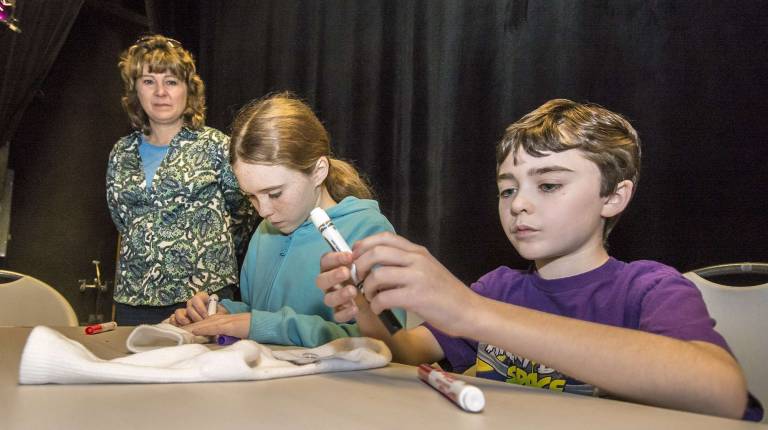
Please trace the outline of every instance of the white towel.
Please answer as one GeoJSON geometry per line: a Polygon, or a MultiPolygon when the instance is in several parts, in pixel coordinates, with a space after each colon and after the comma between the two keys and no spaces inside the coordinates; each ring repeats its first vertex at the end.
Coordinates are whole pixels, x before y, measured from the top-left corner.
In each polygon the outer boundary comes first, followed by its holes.
{"type": "Polygon", "coordinates": [[[172,346],[195,343],[208,343],[212,340],[207,336],[197,336],[179,327],[174,326],[168,323],[161,323],[153,325],[140,325],[133,330],[127,339],[126,344],[129,351],[136,353],[143,352],[162,347],[172,346]]]}
{"type": "Polygon", "coordinates": [[[47,327],[37,326],[32,330],[22,353],[19,380],[20,384],[45,384],[49,383],[68,384],[95,383],[160,383],[261,380],[328,372],[356,370],[383,367],[391,361],[391,353],[383,342],[369,338],[340,338],[316,348],[274,351],[252,340],[243,340],[214,351],[201,344],[188,344],[159,348],[111,360],[101,360],[82,345],[47,327]]]}

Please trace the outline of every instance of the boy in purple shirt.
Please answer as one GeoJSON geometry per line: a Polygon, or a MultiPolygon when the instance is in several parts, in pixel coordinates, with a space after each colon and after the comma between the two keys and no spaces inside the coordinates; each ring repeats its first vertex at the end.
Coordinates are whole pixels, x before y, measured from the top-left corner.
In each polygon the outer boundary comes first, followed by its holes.
{"type": "Polygon", "coordinates": [[[604,243],[632,196],[639,177],[640,149],[636,131],[623,117],[598,106],[559,100],[551,100],[508,127],[497,149],[497,176],[500,222],[508,238],[519,254],[535,263],[530,271],[517,271],[503,266],[485,275],[468,288],[423,248],[393,234],[381,234],[356,242],[353,253],[331,253],[324,255],[316,285],[326,293],[325,301],[338,321],[356,319],[363,334],[385,340],[397,361],[414,364],[444,361],[457,373],[475,365],[477,376],[559,391],[612,396],[647,404],[736,418],[744,415],[748,398],[745,379],[722,336],[717,333],[697,288],[672,268],[652,261],[622,262],[609,256],[604,243]],[[375,315],[388,308],[404,308],[420,315],[426,324],[390,336],[375,315]],[[353,262],[364,281],[365,298],[351,284],[349,267],[353,262]]]}

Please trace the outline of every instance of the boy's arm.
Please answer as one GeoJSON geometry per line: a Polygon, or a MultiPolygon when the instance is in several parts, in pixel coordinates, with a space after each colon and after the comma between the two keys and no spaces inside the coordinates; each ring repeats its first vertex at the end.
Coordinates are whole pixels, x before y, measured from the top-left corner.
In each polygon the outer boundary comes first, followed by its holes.
{"type": "Polygon", "coordinates": [[[542,362],[570,376],[591,384],[616,396],[641,403],[735,418],[741,418],[746,405],[746,384],[739,366],[730,354],[719,346],[703,341],[685,341],[645,332],[583,321],[542,312],[481,298],[465,311],[476,316],[474,323],[462,327],[453,334],[480,340],[514,352],[532,360],[542,362]]]}
{"type": "MultiPolygon", "coordinates": [[[[415,312],[438,329],[452,336],[469,338],[488,343],[541,363],[620,397],[647,404],[738,418],[742,416],[746,403],[746,384],[739,366],[725,350],[713,344],[699,341],[685,341],[650,333],[588,322],[541,312],[481,297],[462,284],[424,248],[395,235],[380,233],[355,244],[353,255],[358,274],[365,279],[365,294],[374,313],[388,308],[399,307],[415,312]]],[[[352,306],[341,307],[341,319],[352,306]]],[[[340,266],[338,270],[349,276],[349,270],[340,266]]],[[[344,291],[354,287],[345,286],[344,291]]]]}

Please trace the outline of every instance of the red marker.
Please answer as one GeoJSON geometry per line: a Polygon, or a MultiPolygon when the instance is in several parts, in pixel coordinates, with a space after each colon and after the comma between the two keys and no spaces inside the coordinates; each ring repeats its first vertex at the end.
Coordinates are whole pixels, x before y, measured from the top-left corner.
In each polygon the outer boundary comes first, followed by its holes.
{"type": "Polygon", "coordinates": [[[114,330],[117,326],[117,322],[107,322],[107,323],[88,325],[90,326],[85,327],[85,334],[90,335],[109,331],[114,330]]]}
{"type": "Polygon", "coordinates": [[[455,379],[442,370],[433,368],[426,364],[421,364],[418,368],[418,374],[419,378],[448,398],[464,410],[471,412],[478,412],[482,411],[485,405],[485,400],[482,391],[477,387],[468,384],[463,381],[455,379]]]}

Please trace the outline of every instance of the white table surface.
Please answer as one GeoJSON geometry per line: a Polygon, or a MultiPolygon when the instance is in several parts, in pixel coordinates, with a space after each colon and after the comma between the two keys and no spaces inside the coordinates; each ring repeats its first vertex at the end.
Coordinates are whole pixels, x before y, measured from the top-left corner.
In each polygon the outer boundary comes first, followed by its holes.
{"type": "MultiPolygon", "coordinates": [[[[395,364],[379,369],[305,376],[265,381],[177,384],[118,384],[22,386],[17,383],[21,352],[31,328],[0,327],[0,429],[168,429],[179,430],[228,428],[303,429],[382,429],[386,430],[425,429],[602,429],[766,429],[762,425],[611,400],[561,393],[460,376],[483,390],[486,398],[486,409],[480,414],[465,413],[437,392],[418,380],[415,367],[395,364]]],[[[100,358],[109,359],[126,355],[125,340],[131,328],[121,327],[114,331],[91,336],[84,335],[82,328],[56,328],[65,335],[82,343],[100,358]]]]}

